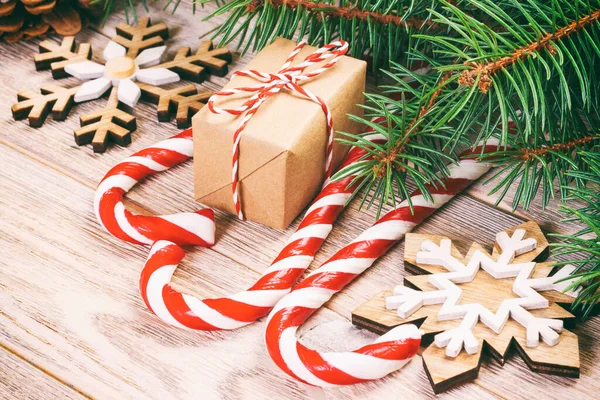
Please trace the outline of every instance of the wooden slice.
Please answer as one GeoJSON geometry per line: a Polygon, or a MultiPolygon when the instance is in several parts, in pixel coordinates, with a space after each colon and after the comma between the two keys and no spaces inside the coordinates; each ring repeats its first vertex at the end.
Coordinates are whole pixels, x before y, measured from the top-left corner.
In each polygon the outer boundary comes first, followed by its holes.
{"type": "Polygon", "coordinates": [[[39,48],[41,53],[33,57],[36,66],[36,70],[43,70],[51,67],[53,78],[57,79],[69,76],[64,69],[67,64],[82,62],[92,58],[92,51],[90,43],[81,43],[77,52],[74,52],[76,45],[75,40],[73,36],[65,36],[60,46],[56,45],[53,41],[46,40],[40,43],[39,48]]]}
{"type": "Polygon", "coordinates": [[[191,84],[172,89],[166,89],[140,82],[137,82],[145,99],[157,105],[157,114],[159,122],[168,122],[175,116],[178,127],[182,129],[190,126],[191,117],[202,108],[213,93],[209,91],[198,93],[195,85],[191,84]]]}
{"type": "Polygon", "coordinates": [[[19,101],[11,107],[13,118],[17,120],[28,118],[31,127],[40,127],[44,122],[47,116],[51,111],[54,120],[65,120],[74,102],[75,93],[79,90],[80,86],[69,88],[65,88],[51,84],[47,84],[41,87],[41,93],[37,93],[28,90],[19,92],[17,96],[19,101]]]}
{"type": "Polygon", "coordinates": [[[214,92],[206,91],[198,94],[177,98],[176,122],[178,129],[185,129],[191,126],[191,118],[204,107],[209,98],[211,97],[214,92]]]}
{"type": "Polygon", "coordinates": [[[42,41],[39,45],[40,54],[35,55],[34,59],[36,70],[42,70],[50,68],[52,72],[53,78],[57,79],[69,76],[64,69],[66,65],[85,61],[91,59],[92,55],[91,45],[88,43],[81,43],[77,52],[75,52],[76,45],[75,38],[71,36],[64,37],[60,46],[54,42],[49,40],[42,41]]]}
{"type": "Polygon", "coordinates": [[[177,99],[184,96],[193,95],[197,93],[195,85],[191,84],[171,89],[166,89],[140,82],[137,83],[140,88],[145,99],[157,105],[157,114],[159,122],[167,122],[171,120],[172,116],[172,111],[174,111],[177,103],[177,99]]]}

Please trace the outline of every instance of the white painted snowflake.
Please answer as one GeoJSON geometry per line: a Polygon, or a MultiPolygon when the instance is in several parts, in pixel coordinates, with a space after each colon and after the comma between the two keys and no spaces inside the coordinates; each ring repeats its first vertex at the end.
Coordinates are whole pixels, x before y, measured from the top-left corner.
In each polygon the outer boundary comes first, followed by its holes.
{"type": "MultiPolygon", "coordinates": [[[[549,347],[558,344],[563,327],[563,320],[557,319],[536,317],[530,311],[549,308],[549,300],[537,292],[553,290],[562,292],[571,284],[572,280],[560,281],[574,270],[572,266],[563,267],[555,276],[532,279],[531,277],[537,262],[513,262],[517,256],[534,251],[538,244],[534,237],[525,238],[526,229],[516,229],[510,237],[504,230],[496,235],[496,243],[500,250],[495,258],[476,248],[466,260],[460,260],[453,255],[452,244],[449,239],[441,239],[439,245],[430,240],[421,241],[421,250],[416,254],[416,264],[442,267],[449,272],[428,274],[428,282],[438,290],[424,291],[414,290],[402,285],[395,287],[393,296],[386,297],[386,308],[396,309],[399,317],[405,319],[409,317],[422,307],[429,305],[442,304],[437,314],[437,321],[462,320],[458,326],[435,335],[435,345],[440,348],[446,348],[446,356],[456,358],[464,348],[468,354],[477,354],[480,350],[480,340],[473,335],[473,330],[479,321],[497,334],[502,332],[509,318],[526,328],[526,347],[538,347],[540,337],[549,347]],[[511,291],[518,296],[511,295],[504,299],[494,313],[480,302],[463,302],[461,285],[473,282],[481,268],[495,280],[514,278],[511,291]]],[[[576,296],[577,292],[571,291],[564,294],[576,296]]]]}
{"type": "Polygon", "coordinates": [[[148,68],[158,64],[167,49],[165,45],[144,50],[135,58],[128,56],[126,48],[111,40],[104,50],[103,55],[106,61],[105,65],[87,60],[65,66],[65,71],[69,74],[87,82],[82,85],[75,95],[74,102],[83,102],[99,98],[112,86],[118,86],[118,100],[131,107],[135,106],[140,99],[141,90],[134,82],[135,80],[155,86],[160,86],[181,80],[179,75],[165,68],[148,68]]]}
{"type": "Polygon", "coordinates": [[[532,220],[498,234],[492,252],[477,243],[473,243],[465,256],[447,237],[415,233],[410,233],[405,236],[404,269],[412,274],[404,277],[403,286],[383,291],[353,311],[352,320],[354,324],[380,334],[385,333],[401,324],[414,323],[424,332],[422,357],[424,369],[435,393],[439,393],[461,383],[477,378],[484,356],[489,357],[503,365],[512,351],[517,351],[532,371],[577,378],[580,374],[579,340],[576,333],[563,327],[563,322],[575,323],[575,316],[564,307],[574,302],[577,291],[566,291],[573,280],[569,275],[573,270],[572,265],[558,269],[553,261],[539,262],[548,254],[549,244],[539,226],[532,220]]]}

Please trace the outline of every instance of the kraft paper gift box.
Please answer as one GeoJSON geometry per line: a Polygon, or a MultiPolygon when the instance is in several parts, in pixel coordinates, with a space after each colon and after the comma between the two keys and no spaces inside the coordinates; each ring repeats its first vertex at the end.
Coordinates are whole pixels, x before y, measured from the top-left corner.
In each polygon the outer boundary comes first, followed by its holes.
{"type": "MultiPolygon", "coordinates": [[[[284,89],[264,102],[243,131],[240,146],[239,170],[238,175],[240,182],[239,190],[243,212],[246,218],[278,229],[285,229],[319,192],[325,176],[327,126],[325,114],[319,105],[298,94],[294,94],[284,89]]],[[[205,106],[192,120],[194,147],[195,199],[203,204],[235,214],[231,188],[233,135],[243,117],[226,114],[214,114],[205,106]]],[[[325,101],[332,112],[334,131],[358,134],[362,127],[348,118],[348,114],[362,116],[363,93],[365,88],[366,62],[345,56],[330,69],[300,85],[325,101]]],[[[279,38],[266,47],[244,68],[269,73],[277,73],[297,43],[279,38]]],[[[251,96],[235,96],[215,100],[215,106],[221,108],[237,108],[251,96]]],[[[251,78],[236,76],[223,89],[228,89],[255,85],[261,82],[251,78]]],[[[348,150],[346,146],[336,142],[333,151],[334,172],[348,150]]],[[[293,65],[300,63],[308,55],[317,49],[306,45],[295,59],[293,65]]]]}

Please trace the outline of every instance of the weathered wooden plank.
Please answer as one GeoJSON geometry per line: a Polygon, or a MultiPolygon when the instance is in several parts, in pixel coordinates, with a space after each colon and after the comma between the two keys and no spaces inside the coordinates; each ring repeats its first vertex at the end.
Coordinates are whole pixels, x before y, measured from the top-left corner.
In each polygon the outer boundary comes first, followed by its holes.
{"type": "MultiPolygon", "coordinates": [[[[0,273],[2,282],[0,323],[7,332],[0,339],[3,345],[20,354],[69,384],[76,386],[89,395],[114,398],[124,393],[133,396],[144,393],[158,396],[177,392],[177,387],[161,384],[161,379],[180,381],[177,370],[186,353],[202,360],[203,342],[214,341],[219,335],[198,335],[165,327],[145,310],[137,292],[138,273],[148,250],[138,246],[121,246],[100,231],[89,207],[92,195],[91,190],[2,146],[1,167],[7,175],[1,181],[3,218],[0,222],[1,240],[0,259],[7,263],[0,273]],[[181,343],[180,348],[168,351],[172,340],[181,343]],[[162,377],[162,369],[170,369],[174,376],[162,377]]],[[[180,270],[186,281],[196,285],[206,295],[214,296],[236,290],[235,283],[256,279],[246,267],[232,265],[231,261],[210,250],[193,254],[180,270]],[[186,273],[195,255],[217,270],[226,265],[226,274],[203,273],[201,283],[187,279],[186,273]]]]}
{"type": "MultiPolygon", "coordinates": [[[[284,377],[264,355],[261,333],[262,323],[235,333],[219,334],[187,334],[162,326],[143,309],[136,290],[137,274],[147,251],[124,244],[99,231],[91,213],[91,189],[85,195],[61,191],[63,197],[44,194],[44,199],[60,202],[63,215],[70,209],[64,198],[73,198],[81,206],[77,211],[85,222],[80,228],[75,221],[60,225],[61,239],[57,240],[47,231],[41,241],[58,244],[62,252],[59,258],[47,245],[40,255],[27,255],[30,245],[40,246],[40,239],[19,231],[24,244],[10,249],[10,254],[25,253],[14,269],[29,271],[22,275],[34,285],[45,286],[34,293],[43,298],[49,290],[53,297],[58,295],[39,281],[53,278],[27,266],[64,263],[84,278],[74,283],[64,274],[55,282],[59,288],[70,289],[87,300],[79,311],[64,307],[50,326],[58,331],[57,324],[66,323],[69,340],[44,333],[40,342],[31,338],[29,317],[43,314],[28,297],[18,319],[27,321],[25,330],[16,330],[26,338],[18,340],[24,351],[37,355],[36,364],[50,363],[57,370],[64,369],[59,365],[76,361],[72,368],[84,368],[85,373],[66,371],[63,379],[79,382],[84,387],[103,386],[91,392],[99,394],[125,393],[158,397],[164,395],[183,397],[197,393],[199,375],[219,383],[208,383],[206,394],[217,396],[227,393],[229,398],[248,396],[279,396],[286,391],[296,398],[353,396],[383,398],[392,393],[405,393],[415,398],[432,396],[418,359],[403,371],[377,383],[325,391],[311,390],[284,377]],[[96,268],[105,261],[128,271],[115,275],[126,282],[119,283],[96,275],[114,273],[114,268],[96,268]],[[141,344],[166,355],[148,355],[137,349],[141,344]],[[78,315],[95,329],[76,328],[78,315]],[[97,255],[81,255],[82,246],[100,250],[97,255]],[[104,331],[119,323],[119,335],[104,335],[104,331]],[[74,232],[77,238],[72,245],[61,243],[74,232]],[[157,387],[141,387],[148,380],[158,381],[157,387]],[[206,342],[216,343],[215,349],[206,350],[206,342]],[[102,353],[107,342],[108,354],[98,357],[95,352],[102,353]],[[185,357],[185,371],[181,372],[180,357],[185,357]],[[76,267],[70,262],[72,258],[83,262],[76,267]],[[122,340],[122,335],[130,335],[137,340],[122,340]],[[244,353],[239,362],[235,356],[238,351],[244,353]],[[203,362],[188,359],[193,357],[204,358],[203,362]],[[268,375],[274,375],[273,382],[266,380],[268,375]],[[77,237],[88,234],[95,239],[77,237]],[[57,361],[49,361],[57,353],[57,361]]],[[[110,166],[135,151],[177,132],[173,124],[157,124],[153,106],[141,105],[134,110],[140,126],[128,148],[113,147],[104,155],[93,155],[89,147],[77,149],[72,138],[72,130],[79,126],[76,116],[101,107],[105,100],[80,106],[65,123],[49,122],[39,130],[29,128],[25,123],[12,121],[7,107],[0,110],[0,118],[6,127],[0,140],[23,152],[29,152],[51,167],[92,188],[110,166]]],[[[214,251],[195,249],[176,275],[175,283],[197,295],[222,295],[244,288],[266,267],[291,233],[289,229],[285,233],[218,213],[219,241],[214,251]],[[214,265],[228,273],[214,277],[208,276],[202,271],[213,270],[214,265]]],[[[438,214],[417,231],[451,235],[468,245],[471,235],[488,240],[502,224],[510,224],[517,219],[485,207],[472,199],[460,198],[438,214]],[[466,214],[473,220],[462,223],[466,214]]],[[[156,178],[133,192],[131,198],[151,211],[170,212],[196,208],[192,195],[192,167],[185,165],[156,178]]],[[[356,305],[385,287],[395,284],[402,274],[401,263],[402,245],[400,245],[332,301],[330,307],[346,317],[356,305]]],[[[23,56],[32,52],[32,44],[5,45],[10,48],[2,62],[8,66],[0,78],[7,90],[0,92],[0,99],[7,105],[15,101],[17,89],[38,87],[43,82],[51,82],[50,73],[35,73],[32,61],[23,56]]],[[[199,41],[195,35],[209,31],[214,25],[199,22],[201,15],[191,16],[188,3],[182,3],[182,7],[173,18],[164,12],[160,18],[172,26],[194,26],[194,35],[187,29],[171,28],[170,55],[182,44],[194,48],[199,41]]],[[[359,215],[350,209],[341,220],[324,249],[319,254],[313,268],[375,220],[372,210],[359,215]]],[[[487,387],[508,397],[515,394],[498,388],[524,376],[534,382],[537,376],[514,366],[511,360],[502,372],[482,373],[487,387]]],[[[32,218],[16,217],[3,228],[12,230],[24,224],[26,231],[46,222],[32,218]]],[[[544,227],[559,230],[558,215],[539,211],[534,215],[544,227]]],[[[87,31],[78,40],[89,39],[98,58],[107,38],[87,31]]],[[[473,384],[449,393],[451,397],[488,396],[473,384]]],[[[80,187],[56,173],[45,172],[46,178],[67,188],[80,187]]],[[[114,26],[123,18],[117,12],[101,33],[112,37],[114,26]]],[[[226,81],[212,76],[204,86],[215,90],[226,81]]],[[[591,379],[582,390],[578,383],[566,382],[574,389],[589,393],[595,388],[591,379]]],[[[348,339],[351,333],[332,328],[331,343],[339,342],[341,333],[348,339]]],[[[325,310],[310,324],[340,317],[325,310]]],[[[471,197],[489,203],[488,199],[472,189],[471,197]]],[[[582,359],[583,369],[587,361],[593,370],[593,360],[582,359]]],[[[249,54],[234,65],[243,65],[249,58],[249,54]]],[[[23,171],[20,175],[25,182],[31,177],[23,171]]],[[[31,194],[21,191],[22,199],[31,194]]],[[[153,13],[159,7],[151,3],[153,13]]]]}
{"type": "Polygon", "coordinates": [[[40,399],[44,398],[65,399],[85,399],[82,395],[56,380],[31,364],[0,347],[0,398],[7,400],[14,399],[40,399]]]}
{"type": "MultiPolygon", "coordinates": [[[[0,343],[85,394],[94,397],[163,397],[190,398],[202,393],[206,398],[277,397],[300,398],[315,397],[336,398],[351,394],[358,396],[402,392],[416,398],[431,396],[418,359],[406,370],[382,381],[343,389],[322,390],[309,388],[287,377],[267,358],[263,341],[264,321],[235,332],[207,333],[183,331],[163,325],[145,309],[137,293],[137,282],[146,251],[143,247],[118,243],[99,230],[89,206],[93,191],[80,183],[4,146],[0,146],[0,168],[7,173],[0,180],[2,219],[0,223],[0,260],[9,260],[0,271],[2,313],[0,323],[5,333],[0,338],[0,343]]],[[[176,274],[175,283],[188,291],[206,296],[218,296],[238,290],[257,277],[256,273],[212,250],[198,249],[191,252],[176,274]]],[[[476,387],[449,393],[447,397],[488,398],[490,394],[476,387]]],[[[305,331],[322,321],[340,317],[324,308],[309,323],[305,331]]],[[[361,333],[353,329],[336,333],[350,338],[361,333]]],[[[320,333],[311,340],[320,341],[320,333]]]]}

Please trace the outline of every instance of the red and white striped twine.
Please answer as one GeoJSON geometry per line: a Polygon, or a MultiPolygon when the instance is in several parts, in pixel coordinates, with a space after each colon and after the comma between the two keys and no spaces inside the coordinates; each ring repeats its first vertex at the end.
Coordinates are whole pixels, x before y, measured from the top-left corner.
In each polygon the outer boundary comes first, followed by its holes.
{"type": "Polygon", "coordinates": [[[298,44],[290,54],[284,64],[276,74],[266,73],[253,70],[242,70],[234,72],[233,76],[243,76],[253,78],[263,82],[254,86],[231,89],[215,92],[207,104],[210,111],[216,114],[244,115],[233,137],[232,166],[232,187],[233,199],[238,217],[244,219],[239,193],[238,182],[239,146],[241,135],[249,121],[266,99],[278,93],[284,88],[300,94],[305,97],[320,105],[326,117],[327,125],[327,159],[325,167],[326,178],[330,178],[332,171],[332,159],[334,134],[332,116],[328,107],[322,99],[300,86],[300,84],[324,72],[336,64],[339,59],[348,52],[348,45],[345,41],[339,40],[323,46],[307,57],[299,64],[295,66],[290,66],[296,56],[306,44],[304,41],[298,44]],[[239,107],[232,109],[224,109],[216,107],[213,102],[218,98],[238,94],[254,93],[250,98],[239,107]],[[302,74],[307,67],[325,62],[320,68],[302,74]]]}
{"type": "MultiPolygon", "coordinates": [[[[212,299],[200,299],[176,291],[169,284],[173,274],[185,254],[180,247],[167,241],[161,241],[154,244],[140,277],[140,290],[142,297],[149,309],[165,322],[183,328],[203,330],[216,330],[233,329],[250,324],[259,318],[265,316],[278,301],[289,292],[297,280],[311,263],[315,255],[331,231],[336,220],[350,197],[360,184],[360,180],[352,182],[356,177],[350,176],[336,182],[327,181],[324,187],[307,211],[297,230],[291,237],[271,265],[249,289],[227,297],[212,299]]],[[[342,167],[349,166],[363,160],[368,153],[363,149],[352,147],[343,162],[342,167]]],[[[363,137],[374,143],[382,143],[386,140],[384,136],[372,133],[363,137]]]]}
{"type": "Polygon", "coordinates": [[[188,159],[193,154],[192,132],[190,128],[173,137],[137,152],[112,168],[104,177],[96,189],[94,203],[94,209],[99,222],[109,233],[118,238],[136,244],[152,244],[161,239],[171,241],[181,245],[213,246],[215,239],[215,226],[213,210],[208,208],[200,210],[195,213],[181,213],[159,216],[135,215],[126,209],[122,201],[124,195],[139,181],[152,174],[166,170],[188,159]]]}
{"type": "MultiPolygon", "coordinates": [[[[276,304],[269,316],[265,335],[267,348],[271,357],[280,368],[291,376],[305,383],[317,386],[348,385],[380,378],[400,368],[416,354],[420,343],[421,332],[413,325],[404,325],[394,328],[373,343],[351,352],[323,353],[308,348],[297,341],[296,331],[312,314],[355,278],[368,268],[406,234],[491,168],[491,164],[479,163],[472,159],[462,159],[458,165],[449,165],[450,176],[445,180],[445,188],[428,186],[433,198],[433,203],[426,200],[419,190],[410,194],[415,213],[412,213],[407,200],[385,215],[353,241],[339,251],[319,268],[310,274],[276,304]]],[[[464,153],[462,158],[476,154],[497,151],[497,143],[489,139],[486,145],[464,153]]]]}

